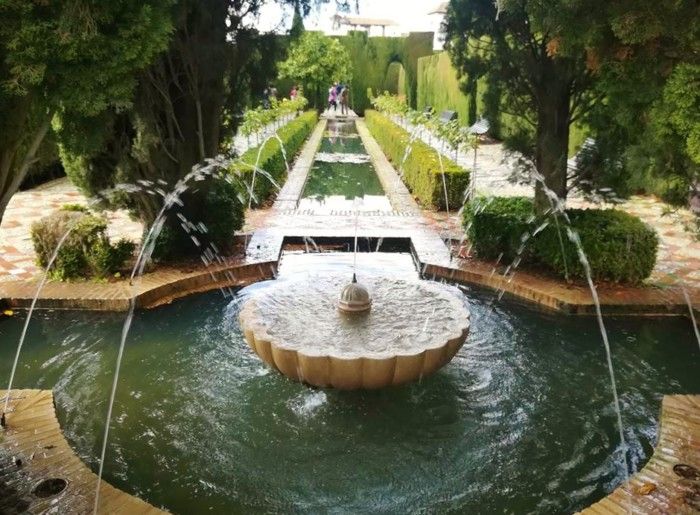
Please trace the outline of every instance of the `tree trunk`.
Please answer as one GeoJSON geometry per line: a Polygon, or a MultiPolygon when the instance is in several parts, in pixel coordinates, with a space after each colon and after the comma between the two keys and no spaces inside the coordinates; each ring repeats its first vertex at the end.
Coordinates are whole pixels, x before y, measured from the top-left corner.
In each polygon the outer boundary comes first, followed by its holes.
{"type": "Polygon", "coordinates": [[[468,79],[467,92],[468,90],[468,114],[467,125],[471,126],[476,122],[478,114],[477,111],[477,97],[478,93],[477,88],[477,79],[475,75],[470,75],[468,79]]]}
{"type": "Polygon", "coordinates": [[[565,200],[567,195],[567,167],[570,113],[570,100],[568,88],[561,86],[549,91],[541,100],[538,111],[538,118],[535,155],[535,163],[539,176],[535,188],[535,209],[539,214],[551,208],[551,199],[547,196],[553,194],[561,200],[565,200]]]}
{"type": "Polygon", "coordinates": [[[21,184],[35,160],[36,155],[48,131],[53,113],[49,112],[43,122],[37,129],[27,150],[23,158],[21,163],[15,164],[14,160],[10,159],[9,164],[9,171],[5,184],[0,192],[0,225],[1,225],[4,214],[11,198],[18,190],[21,184]]]}

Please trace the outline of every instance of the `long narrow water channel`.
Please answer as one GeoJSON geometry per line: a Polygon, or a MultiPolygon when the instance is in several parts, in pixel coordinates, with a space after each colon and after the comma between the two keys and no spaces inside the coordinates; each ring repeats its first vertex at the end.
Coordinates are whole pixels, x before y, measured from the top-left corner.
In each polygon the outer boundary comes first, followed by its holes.
{"type": "Polygon", "coordinates": [[[330,121],[312,169],[309,174],[304,191],[298,205],[300,210],[310,210],[317,214],[330,214],[334,212],[365,211],[376,211],[387,212],[392,210],[392,206],[383,188],[352,121],[330,121]]]}

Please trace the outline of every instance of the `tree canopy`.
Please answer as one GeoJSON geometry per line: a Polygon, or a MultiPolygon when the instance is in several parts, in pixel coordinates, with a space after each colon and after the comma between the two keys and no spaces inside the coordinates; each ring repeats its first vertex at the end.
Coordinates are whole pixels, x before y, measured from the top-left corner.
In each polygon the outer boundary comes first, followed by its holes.
{"type": "Polygon", "coordinates": [[[352,65],[348,51],[337,39],[326,36],[318,32],[304,32],[297,42],[291,46],[287,60],[280,64],[280,72],[282,77],[294,79],[304,85],[307,91],[312,93],[318,107],[322,105],[324,92],[335,81],[349,82],[352,78],[352,65]]]}
{"type": "MultiPolygon", "coordinates": [[[[484,101],[518,120],[518,129],[510,134],[505,143],[525,154],[552,190],[562,198],[570,186],[566,177],[564,140],[568,139],[568,125],[578,121],[596,140],[596,145],[588,152],[596,154],[575,185],[586,188],[583,179],[599,186],[620,187],[621,193],[649,181],[648,174],[677,177],[674,195],[681,202],[687,199],[688,184],[698,180],[697,144],[698,138],[698,95],[700,47],[700,4],[693,0],[662,3],[649,0],[566,0],[451,0],[446,23],[448,51],[459,71],[470,79],[485,73],[490,86],[484,101]]],[[[547,207],[538,191],[538,207],[547,207]]]]}
{"type": "Polygon", "coordinates": [[[687,202],[689,186],[700,181],[700,156],[698,143],[700,136],[700,5],[694,0],[661,3],[644,0],[623,0],[612,2],[579,0],[571,4],[578,10],[575,19],[568,22],[576,30],[568,30],[568,36],[561,36],[560,52],[570,52],[572,47],[584,45],[587,56],[587,62],[595,77],[594,89],[601,99],[590,112],[586,122],[597,142],[599,180],[625,189],[657,183],[657,177],[665,185],[656,192],[669,201],[683,204],[687,202]]]}
{"type": "Polygon", "coordinates": [[[504,0],[495,3],[491,0],[451,0],[446,20],[447,48],[460,73],[472,77],[488,71],[491,81],[498,83],[504,97],[500,99],[501,108],[516,115],[522,121],[521,130],[506,142],[526,155],[543,180],[536,185],[536,204],[540,211],[549,207],[549,201],[544,191],[544,185],[562,199],[567,195],[567,166],[569,127],[590,105],[590,75],[582,47],[572,47],[570,52],[563,54],[557,52],[559,29],[562,20],[571,15],[569,1],[539,0],[512,1],[504,0]]]}
{"type": "Polygon", "coordinates": [[[171,0],[116,0],[108,2],[86,2],[75,0],[60,2],[30,2],[23,0],[3,0],[0,4],[0,131],[0,221],[11,196],[15,193],[33,162],[56,113],[76,113],[94,115],[108,108],[123,109],[129,106],[137,83],[136,73],[146,67],[158,53],[166,47],[172,28],[170,21],[171,0]]]}

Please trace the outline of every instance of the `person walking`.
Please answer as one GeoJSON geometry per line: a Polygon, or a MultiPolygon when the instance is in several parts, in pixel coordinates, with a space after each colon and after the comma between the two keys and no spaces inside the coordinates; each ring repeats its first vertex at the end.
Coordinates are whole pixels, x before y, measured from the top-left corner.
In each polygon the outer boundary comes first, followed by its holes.
{"type": "Polygon", "coordinates": [[[294,100],[297,98],[298,94],[298,89],[297,85],[294,85],[291,90],[289,96],[290,100],[294,100]]]}
{"type": "Polygon", "coordinates": [[[334,83],[329,90],[328,101],[328,112],[332,107],[335,113],[337,110],[337,102],[338,98],[337,89],[337,83],[334,83]]]}
{"type": "Polygon", "coordinates": [[[349,99],[349,88],[346,84],[341,91],[340,96],[341,111],[341,115],[347,116],[349,113],[348,105],[349,99]]]}

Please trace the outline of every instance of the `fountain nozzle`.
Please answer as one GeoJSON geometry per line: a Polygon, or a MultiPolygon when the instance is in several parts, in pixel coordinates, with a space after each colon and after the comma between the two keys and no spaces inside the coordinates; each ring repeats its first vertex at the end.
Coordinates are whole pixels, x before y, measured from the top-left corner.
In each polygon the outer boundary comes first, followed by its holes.
{"type": "Polygon", "coordinates": [[[357,281],[356,273],[353,274],[351,283],[345,286],[341,293],[338,305],[338,309],[343,312],[350,313],[357,313],[369,311],[372,304],[372,300],[369,292],[366,287],[361,284],[357,281]]]}

